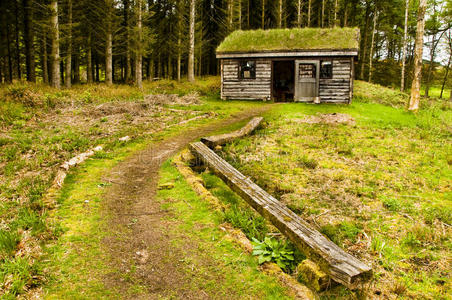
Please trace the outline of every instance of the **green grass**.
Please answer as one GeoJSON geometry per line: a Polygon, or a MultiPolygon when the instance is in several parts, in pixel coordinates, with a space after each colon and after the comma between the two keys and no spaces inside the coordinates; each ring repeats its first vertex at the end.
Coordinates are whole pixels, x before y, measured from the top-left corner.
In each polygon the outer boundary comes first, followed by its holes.
{"type": "MultiPolygon", "coordinates": [[[[441,94],[441,86],[431,86],[429,90],[429,97],[440,98],[441,94]]],[[[450,96],[450,91],[452,90],[446,86],[444,89],[442,97],[442,99],[444,99],[448,100],[450,96]]],[[[425,86],[423,86],[421,91],[421,95],[425,95],[425,86]]]]}
{"type": "MultiPolygon", "coordinates": [[[[264,115],[268,125],[251,136],[238,140],[223,148],[220,154],[242,172],[283,202],[342,247],[373,266],[376,276],[375,284],[368,292],[391,296],[441,299],[450,297],[451,273],[450,257],[452,252],[452,195],[451,191],[452,169],[452,137],[450,129],[452,122],[452,109],[447,102],[436,100],[426,100],[418,114],[409,113],[403,108],[407,96],[396,91],[357,81],[354,102],[349,106],[288,104],[278,106],[264,115]],[[356,125],[307,124],[300,122],[306,115],[335,112],[350,114],[356,121],[356,125]]],[[[329,291],[325,296],[337,295],[329,291]]]]}
{"type": "Polygon", "coordinates": [[[239,30],[232,32],[217,48],[217,52],[221,53],[234,52],[247,52],[273,50],[272,51],[318,49],[358,49],[359,30],[355,28],[341,28],[337,27],[332,29],[312,28],[273,29],[267,30],[249,30],[245,31],[239,30]]]}
{"type": "MultiPolygon", "coordinates": [[[[244,255],[238,246],[224,238],[224,232],[217,228],[222,222],[222,217],[212,212],[208,204],[195,194],[169,161],[162,166],[160,182],[174,182],[174,189],[158,191],[158,199],[162,204],[162,209],[172,211],[169,221],[176,225],[170,227],[176,237],[182,237],[171,241],[174,247],[187,251],[181,260],[187,263],[181,266],[190,282],[186,289],[196,291],[203,290],[211,297],[240,299],[244,297],[255,299],[289,299],[285,291],[274,279],[263,274],[257,268],[257,260],[252,256],[244,255]],[[195,244],[200,251],[188,251],[186,238],[195,244]],[[198,275],[193,276],[193,267],[199,270],[198,275]]],[[[108,256],[101,248],[102,240],[109,233],[100,215],[102,208],[102,196],[105,186],[99,185],[102,175],[109,172],[113,166],[134,152],[142,148],[144,144],[132,144],[112,153],[106,158],[91,160],[71,173],[66,180],[64,187],[58,200],[61,205],[55,217],[59,219],[64,232],[59,239],[47,247],[48,261],[45,266],[52,271],[52,278],[45,288],[45,294],[48,299],[107,299],[120,297],[119,291],[106,288],[102,282],[105,275],[116,271],[107,266],[108,256]],[[89,203],[85,203],[84,199],[90,199],[89,203]]],[[[137,282],[130,292],[130,296],[139,296],[146,287],[137,282]]]]}
{"type": "Polygon", "coordinates": [[[95,157],[108,156],[110,152],[129,144],[119,141],[119,137],[130,136],[134,141],[144,144],[162,139],[183,129],[222,119],[247,107],[257,107],[260,103],[240,102],[223,102],[217,94],[218,78],[198,79],[196,84],[163,80],[144,84],[144,91],[125,85],[107,87],[101,84],[95,85],[75,85],[71,90],[56,90],[46,86],[21,83],[0,87],[0,126],[2,130],[0,134],[0,212],[2,223],[0,245],[0,294],[11,295],[19,295],[34,287],[38,287],[49,279],[50,273],[44,272],[38,276],[32,272],[17,273],[12,279],[1,271],[4,263],[10,269],[16,262],[19,266],[26,260],[31,269],[42,270],[43,253],[42,244],[59,237],[61,233],[60,222],[49,222],[48,216],[54,213],[54,207],[42,200],[52,183],[59,165],[78,154],[101,144],[105,149],[95,157]],[[201,96],[201,104],[196,106],[167,105],[158,107],[146,104],[143,100],[144,95],[151,93],[168,94],[183,94],[197,91],[201,96]],[[179,126],[173,126],[182,121],[201,115],[208,112],[214,112],[210,119],[201,119],[179,126]],[[17,253],[26,253],[19,257],[17,253]]]}

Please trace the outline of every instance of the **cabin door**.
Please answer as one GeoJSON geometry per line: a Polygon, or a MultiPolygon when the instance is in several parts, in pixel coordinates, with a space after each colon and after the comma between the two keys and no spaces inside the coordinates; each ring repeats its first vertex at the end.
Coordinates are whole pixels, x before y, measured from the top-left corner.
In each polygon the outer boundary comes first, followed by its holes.
{"type": "Polygon", "coordinates": [[[295,91],[294,100],[300,102],[317,102],[319,99],[319,61],[311,60],[295,60],[295,91]]]}

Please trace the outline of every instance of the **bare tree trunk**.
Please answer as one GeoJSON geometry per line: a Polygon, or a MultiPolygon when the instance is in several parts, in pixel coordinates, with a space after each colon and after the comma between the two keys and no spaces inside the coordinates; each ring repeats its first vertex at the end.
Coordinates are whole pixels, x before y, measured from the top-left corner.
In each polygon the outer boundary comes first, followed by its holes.
{"type": "Polygon", "coordinates": [[[177,7],[178,5],[178,32],[177,51],[177,80],[180,81],[181,79],[181,61],[182,57],[181,51],[182,53],[181,45],[182,42],[181,39],[182,32],[181,34],[182,28],[182,10],[181,6],[182,0],[178,0],[177,7]]]}
{"type": "Polygon", "coordinates": [[[89,32],[88,35],[87,57],[87,71],[86,69],[87,75],[87,81],[88,83],[92,83],[93,81],[93,76],[92,57],[92,51],[91,32],[89,32]]]}
{"type": "Polygon", "coordinates": [[[71,88],[71,80],[72,60],[72,0],[68,0],[68,46],[67,50],[66,67],[66,79],[65,83],[67,88],[71,88]]]}
{"type": "MultiPolygon", "coordinates": [[[[442,99],[444,88],[448,78],[448,74],[451,66],[452,58],[452,29],[450,30],[448,35],[446,35],[448,41],[449,55],[448,63],[446,68],[445,77],[444,75],[442,86],[440,95],[440,99],[442,99]]],[[[452,94],[452,90],[451,88],[451,92],[452,94]]]]}
{"type": "Polygon", "coordinates": [[[337,25],[337,21],[338,5],[338,0],[335,0],[334,11],[334,18],[333,27],[336,27],[337,25]]]}
{"type": "MultiPolygon", "coordinates": [[[[135,77],[136,85],[138,88],[142,89],[142,45],[143,41],[142,26],[142,0],[137,0],[137,25],[138,35],[137,52],[135,62],[136,64],[135,71],[136,79],[135,77]]],[[[169,65],[168,68],[170,67],[169,65]]]]}
{"type": "Polygon", "coordinates": [[[238,22],[239,28],[241,31],[242,27],[242,0],[238,0],[238,22]]]}
{"type": "Polygon", "coordinates": [[[189,48],[188,69],[188,79],[191,83],[195,81],[194,70],[194,66],[195,44],[195,12],[196,0],[191,0],[190,3],[190,28],[189,33],[190,43],[189,48]]]}
{"type": "Polygon", "coordinates": [[[430,50],[430,60],[427,78],[426,82],[425,97],[429,97],[429,91],[432,79],[432,77],[434,69],[434,59],[436,55],[436,50],[438,45],[441,40],[444,33],[444,30],[438,38],[436,38],[438,33],[433,34],[432,37],[432,44],[430,50]]]}
{"type": "Polygon", "coordinates": [[[43,82],[45,83],[49,83],[48,61],[47,46],[47,34],[46,29],[43,29],[43,33],[42,48],[42,62],[43,82]]]}
{"type": "Polygon", "coordinates": [[[107,85],[111,85],[113,84],[112,71],[112,34],[111,32],[107,32],[106,41],[106,45],[105,60],[106,58],[105,65],[105,81],[107,85]]]}
{"type": "Polygon", "coordinates": [[[420,90],[422,71],[423,42],[424,31],[425,23],[425,15],[427,3],[427,0],[420,0],[418,11],[417,25],[415,45],[414,68],[414,73],[408,110],[412,111],[416,111],[419,109],[420,95],[420,90]]]}
{"type": "Polygon", "coordinates": [[[297,7],[297,27],[301,27],[301,15],[302,1],[300,0],[298,0],[297,7]]]}
{"type": "Polygon", "coordinates": [[[378,14],[376,10],[376,8],[374,12],[373,23],[372,38],[371,45],[371,49],[369,55],[369,73],[368,82],[371,82],[372,80],[372,75],[373,59],[375,43],[376,24],[377,22],[378,14]]]}
{"type": "Polygon", "coordinates": [[[322,29],[324,27],[324,23],[325,9],[325,0],[322,0],[322,6],[321,21],[321,25],[322,29]]]}
{"type": "Polygon", "coordinates": [[[233,9],[234,5],[233,1],[235,0],[228,0],[228,30],[231,31],[233,30],[233,9]]]}
{"type": "Polygon", "coordinates": [[[278,17],[278,28],[282,28],[282,11],[283,5],[282,0],[279,0],[279,4],[278,17]]]}
{"type": "Polygon", "coordinates": [[[308,0],[308,25],[306,26],[310,27],[311,23],[311,12],[312,0],[308,0]]]}
{"type": "Polygon", "coordinates": [[[265,0],[262,0],[261,19],[261,28],[264,29],[265,29],[265,0]]]}
{"type": "Polygon", "coordinates": [[[401,80],[401,84],[400,91],[403,92],[405,88],[405,71],[406,63],[407,45],[407,41],[408,21],[409,1],[410,0],[406,0],[405,15],[404,33],[403,46],[402,63],[401,80]]]}
{"type": "Polygon", "coordinates": [[[131,64],[130,43],[130,32],[129,25],[130,27],[129,20],[129,6],[130,0],[123,0],[124,12],[124,17],[125,29],[126,49],[126,54],[125,75],[125,82],[129,82],[131,78],[131,64]]]}
{"type": "Polygon", "coordinates": [[[51,5],[51,13],[52,47],[51,55],[52,67],[52,77],[51,83],[52,87],[59,88],[61,87],[60,68],[60,63],[59,40],[59,33],[58,10],[58,0],[52,0],[51,5]]]}
{"type": "Polygon", "coordinates": [[[361,59],[360,80],[364,80],[365,63],[367,58],[367,53],[368,37],[368,33],[367,31],[369,24],[370,4],[369,0],[368,2],[367,0],[366,7],[365,24],[364,33],[363,31],[364,36],[363,41],[363,47],[361,59]]]}
{"type": "Polygon", "coordinates": [[[19,22],[18,18],[19,14],[18,2],[16,1],[14,1],[15,13],[15,30],[16,58],[17,75],[19,80],[21,80],[22,75],[21,68],[20,49],[20,45],[19,28],[19,22]]]}
{"type": "Polygon", "coordinates": [[[26,62],[27,80],[30,82],[36,82],[35,71],[34,34],[33,21],[33,2],[29,0],[23,0],[24,12],[24,39],[26,51],[26,62]]]}
{"type": "Polygon", "coordinates": [[[442,99],[444,88],[447,80],[450,67],[451,63],[452,53],[449,57],[448,63],[446,67],[445,77],[444,75],[442,86],[440,95],[440,99],[442,99]]]}

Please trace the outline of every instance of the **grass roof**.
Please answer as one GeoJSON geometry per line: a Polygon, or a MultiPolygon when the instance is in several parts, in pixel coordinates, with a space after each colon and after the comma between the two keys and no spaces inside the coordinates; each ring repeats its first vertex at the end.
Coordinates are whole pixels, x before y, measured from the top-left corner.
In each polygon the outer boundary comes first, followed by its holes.
{"type": "Polygon", "coordinates": [[[337,28],[304,28],[282,29],[258,30],[250,30],[246,31],[238,30],[231,33],[217,48],[217,53],[240,52],[280,51],[313,50],[334,50],[355,49],[359,48],[359,28],[337,28]]]}

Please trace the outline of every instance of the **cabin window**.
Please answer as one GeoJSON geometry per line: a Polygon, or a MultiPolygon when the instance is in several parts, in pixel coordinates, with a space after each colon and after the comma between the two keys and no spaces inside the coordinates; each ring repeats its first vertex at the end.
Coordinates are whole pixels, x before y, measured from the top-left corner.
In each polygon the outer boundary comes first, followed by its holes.
{"type": "Polygon", "coordinates": [[[239,67],[239,78],[242,79],[256,79],[256,61],[241,61],[239,67]]]}
{"type": "Polygon", "coordinates": [[[320,78],[323,79],[332,79],[333,77],[333,66],[332,61],[328,60],[329,61],[321,61],[320,66],[320,78]]]}

